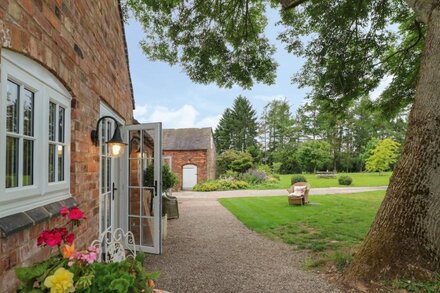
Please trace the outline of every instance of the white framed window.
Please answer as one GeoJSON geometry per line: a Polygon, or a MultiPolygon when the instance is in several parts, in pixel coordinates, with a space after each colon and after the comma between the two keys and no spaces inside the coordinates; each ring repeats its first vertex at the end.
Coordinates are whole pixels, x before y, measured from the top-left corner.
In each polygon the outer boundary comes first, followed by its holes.
{"type": "Polygon", "coordinates": [[[0,98],[0,162],[5,162],[0,164],[0,218],[70,197],[70,128],[71,96],[61,83],[45,68],[29,58],[6,49],[2,49],[1,55],[0,98]]]}

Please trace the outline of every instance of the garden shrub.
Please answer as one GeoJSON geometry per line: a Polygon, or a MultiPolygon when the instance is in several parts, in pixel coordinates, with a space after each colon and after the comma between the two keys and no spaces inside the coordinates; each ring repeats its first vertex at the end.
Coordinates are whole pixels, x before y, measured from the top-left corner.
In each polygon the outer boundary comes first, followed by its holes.
{"type": "Polygon", "coordinates": [[[250,186],[247,182],[239,180],[231,180],[222,179],[218,180],[212,180],[206,181],[202,183],[196,184],[193,188],[194,191],[221,191],[228,190],[245,189],[250,186]]]}
{"type": "Polygon", "coordinates": [[[230,170],[226,171],[222,176],[221,174],[221,179],[237,179],[239,175],[239,173],[235,171],[230,170]]]}
{"type": "Polygon", "coordinates": [[[253,158],[249,153],[245,152],[241,152],[234,150],[227,150],[218,156],[217,160],[218,170],[220,174],[224,174],[226,171],[230,170],[241,173],[245,172],[252,167],[253,163],[253,158]]]}
{"type": "Polygon", "coordinates": [[[272,164],[272,169],[273,173],[280,174],[280,168],[282,164],[283,163],[277,162],[276,162],[272,164]]]}
{"type": "Polygon", "coordinates": [[[292,176],[291,180],[291,184],[294,184],[300,182],[307,182],[307,180],[305,176],[303,175],[297,174],[299,175],[296,175],[292,176]]]}
{"type": "Polygon", "coordinates": [[[341,186],[342,185],[351,185],[352,183],[352,179],[351,177],[346,175],[343,175],[338,178],[338,181],[341,186]]]}
{"type": "MultiPolygon", "coordinates": [[[[165,191],[173,187],[177,184],[177,176],[171,171],[169,166],[167,165],[163,165],[162,172],[162,180],[163,182],[162,187],[163,191],[165,191]]],[[[145,185],[150,187],[154,186],[154,166],[155,165],[151,164],[145,169],[144,175],[145,185]]]]}
{"type": "Polygon", "coordinates": [[[268,177],[268,176],[264,171],[254,170],[256,169],[251,169],[247,171],[247,172],[240,175],[239,178],[240,179],[247,182],[252,185],[259,184],[260,184],[266,181],[268,177]]]}
{"type": "Polygon", "coordinates": [[[258,165],[256,169],[259,171],[266,173],[268,175],[272,174],[272,171],[270,166],[266,164],[262,164],[258,165]]]}

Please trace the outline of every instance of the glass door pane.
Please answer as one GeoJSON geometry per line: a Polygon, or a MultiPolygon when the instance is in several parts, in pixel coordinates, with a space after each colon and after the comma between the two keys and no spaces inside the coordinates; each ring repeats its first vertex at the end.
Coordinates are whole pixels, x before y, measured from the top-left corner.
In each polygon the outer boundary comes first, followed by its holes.
{"type": "Polygon", "coordinates": [[[126,209],[122,210],[121,219],[126,219],[126,229],[133,233],[136,247],[137,250],[152,253],[161,253],[161,193],[161,181],[162,163],[161,154],[162,150],[161,143],[161,123],[154,123],[152,124],[144,124],[129,126],[125,127],[123,133],[128,145],[126,155],[126,167],[127,185],[125,199],[125,205],[126,209]]]}

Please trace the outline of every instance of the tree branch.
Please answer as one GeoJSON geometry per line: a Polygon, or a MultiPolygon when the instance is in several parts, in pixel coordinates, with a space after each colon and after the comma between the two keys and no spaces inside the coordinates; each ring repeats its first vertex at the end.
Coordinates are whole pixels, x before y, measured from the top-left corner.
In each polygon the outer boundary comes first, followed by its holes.
{"type": "Polygon", "coordinates": [[[310,0],[279,0],[280,4],[281,3],[283,10],[287,10],[292,9],[310,0]]]}

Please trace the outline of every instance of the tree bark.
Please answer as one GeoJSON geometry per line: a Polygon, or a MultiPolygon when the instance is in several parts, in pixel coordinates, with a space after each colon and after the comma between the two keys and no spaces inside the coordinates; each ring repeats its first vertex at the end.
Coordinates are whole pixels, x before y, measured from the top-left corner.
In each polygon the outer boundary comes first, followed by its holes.
{"type": "Polygon", "coordinates": [[[414,9],[420,20],[426,21],[428,29],[414,104],[410,112],[408,128],[403,152],[395,169],[385,198],[370,231],[346,273],[346,279],[351,280],[355,279],[363,281],[407,277],[430,279],[434,273],[440,271],[440,9],[438,0],[407,0],[408,4],[414,9]]]}

